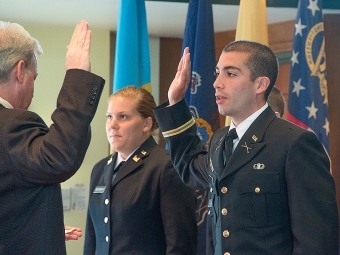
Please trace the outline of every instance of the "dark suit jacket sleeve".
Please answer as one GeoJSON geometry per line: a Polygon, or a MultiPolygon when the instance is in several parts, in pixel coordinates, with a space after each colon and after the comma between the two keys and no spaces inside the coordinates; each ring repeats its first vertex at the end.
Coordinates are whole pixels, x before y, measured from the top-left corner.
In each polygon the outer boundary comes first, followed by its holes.
{"type": "Polygon", "coordinates": [[[90,141],[90,124],[95,114],[105,81],[101,77],[85,71],[72,69],[67,71],[62,87],[57,100],[57,107],[52,116],[53,124],[48,128],[43,121],[37,114],[26,111],[15,111],[16,116],[8,123],[7,140],[9,156],[11,161],[15,166],[18,176],[30,182],[39,184],[58,183],[66,180],[73,175],[80,166],[84,157],[90,141]]]}
{"type": "Polygon", "coordinates": [[[166,140],[167,144],[170,145],[171,157],[174,166],[184,183],[195,189],[209,189],[209,184],[208,165],[209,157],[200,139],[197,135],[197,128],[194,120],[184,99],[177,104],[168,107],[168,103],[165,103],[157,107],[154,111],[157,120],[161,131],[166,140]]]}
{"type": "Polygon", "coordinates": [[[177,173],[174,169],[170,161],[166,165],[161,174],[160,185],[160,205],[165,234],[167,251],[166,252],[167,255],[183,254],[196,254],[197,244],[197,226],[195,214],[196,204],[196,197],[193,190],[183,184],[177,173]]]}
{"type": "Polygon", "coordinates": [[[312,132],[303,132],[292,144],[287,155],[285,176],[287,186],[291,226],[293,237],[293,250],[292,254],[338,254],[339,229],[337,203],[335,197],[335,186],[334,181],[329,171],[329,160],[321,144],[312,132]]]}

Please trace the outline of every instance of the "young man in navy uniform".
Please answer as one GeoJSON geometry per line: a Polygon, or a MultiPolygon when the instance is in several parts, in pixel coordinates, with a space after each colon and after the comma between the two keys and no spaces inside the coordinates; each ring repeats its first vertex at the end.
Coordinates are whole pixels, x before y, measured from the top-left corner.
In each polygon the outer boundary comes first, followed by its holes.
{"type": "Polygon", "coordinates": [[[321,143],[313,133],[277,117],[266,101],[278,75],[278,62],[273,52],[266,46],[255,42],[245,41],[236,41],[227,45],[223,50],[216,67],[216,80],[213,85],[215,89],[216,101],[220,114],[231,117],[232,121],[230,127],[224,127],[214,133],[210,143],[209,152],[205,149],[196,133],[195,122],[183,98],[191,77],[189,48],[185,49],[175,77],[168,91],[169,102],[161,105],[154,110],[163,135],[170,146],[172,160],[177,171],[185,183],[194,188],[203,186],[211,192],[211,199],[209,203],[215,235],[215,255],[306,254],[338,254],[339,226],[334,181],[331,175],[329,159],[321,143]],[[228,148],[233,151],[232,156],[227,156],[228,148]],[[230,145],[225,145],[225,140],[229,140],[230,145]]]}

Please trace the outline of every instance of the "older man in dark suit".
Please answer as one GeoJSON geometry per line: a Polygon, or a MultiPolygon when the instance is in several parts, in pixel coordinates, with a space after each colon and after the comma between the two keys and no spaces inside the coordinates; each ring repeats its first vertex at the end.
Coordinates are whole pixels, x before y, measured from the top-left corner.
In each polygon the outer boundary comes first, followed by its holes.
{"type": "Polygon", "coordinates": [[[37,40],[31,37],[27,31],[18,24],[0,21],[0,164],[0,255],[7,255],[49,255],[54,254],[61,255],[66,254],[62,203],[60,183],[71,177],[79,168],[83,160],[90,141],[90,124],[95,114],[105,81],[101,77],[90,73],[90,50],[91,32],[86,21],[82,21],[75,29],[66,54],[66,76],[57,100],[57,108],[52,115],[53,124],[48,128],[44,122],[38,114],[25,110],[29,107],[33,96],[34,82],[37,76],[37,55],[41,54],[42,50],[37,40]]]}
{"type": "Polygon", "coordinates": [[[235,41],[224,48],[216,68],[215,94],[219,112],[232,118],[231,126],[216,131],[210,143],[209,151],[206,151],[196,133],[195,123],[183,98],[190,78],[190,54],[187,48],[179,64],[176,76],[168,91],[169,101],[155,109],[155,113],[163,134],[170,146],[172,160],[183,181],[194,188],[203,185],[211,192],[211,199],[209,203],[215,234],[215,255],[306,254],[338,254],[339,226],[334,181],[330,173],[330,163],[327,154],[315,134],[277,117],[266,101],[278,75],[278,63],[274,54],[268,47],[258,43],[247,41],[235,41]]]}

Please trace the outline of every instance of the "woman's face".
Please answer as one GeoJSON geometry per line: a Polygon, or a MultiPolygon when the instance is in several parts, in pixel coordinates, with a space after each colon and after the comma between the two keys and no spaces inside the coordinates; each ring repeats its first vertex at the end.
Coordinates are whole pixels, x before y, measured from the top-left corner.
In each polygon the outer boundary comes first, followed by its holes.
{"type": "Polygon", "coordinates": [[[116,151],[125,159],[145,141],[151,134],[152,121],[150,117],[144,119],[139,113],[136,108],[137,99],[133,99],[127,98],[120,96],[115,96],[110,99],[107,110],[106,117],[107,115],[106,127],[106,131],[108,140],[113,150],[116,151]]]}

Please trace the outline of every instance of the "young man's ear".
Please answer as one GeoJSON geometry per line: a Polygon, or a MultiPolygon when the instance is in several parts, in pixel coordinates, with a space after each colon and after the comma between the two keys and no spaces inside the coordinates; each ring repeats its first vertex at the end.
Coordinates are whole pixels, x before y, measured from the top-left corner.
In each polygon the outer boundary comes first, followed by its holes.
{"type": "Polygon", "coordinates": [[[257,80],[258,78],[257,88],[256,88],[258,93],[262,93],[262,92],[266,91],[270,83],[270,81],[268,77],[258,77],[257,80]]]}

